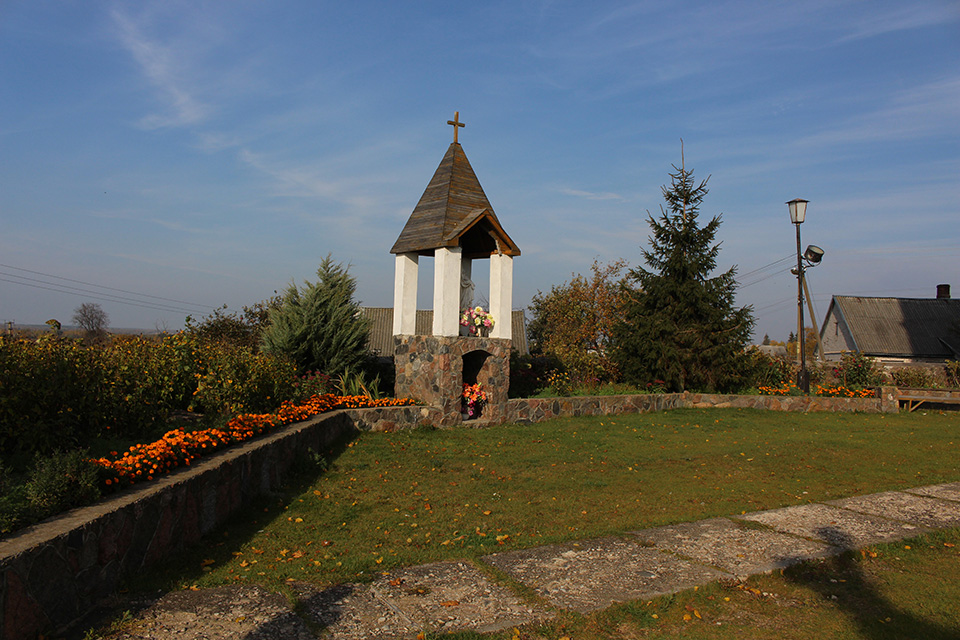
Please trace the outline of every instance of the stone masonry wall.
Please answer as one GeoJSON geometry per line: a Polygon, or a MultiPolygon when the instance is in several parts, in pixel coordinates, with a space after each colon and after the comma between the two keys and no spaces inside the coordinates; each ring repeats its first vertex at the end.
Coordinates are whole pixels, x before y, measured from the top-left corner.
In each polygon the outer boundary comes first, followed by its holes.
{"type": "Polygon", "coordinates": [[[892,387],[882,387],[879,398],[831,398],[812,396],[779,397],[775,396],[702,394],[688,392],[672,394],[655,394],[612,396],[584,396],[557,398],[510,399],[507,403],[506,420],[523,424],[537,422],[557,417],[612,415],[627,413],[649,412],[679,408],[750,408],[766,410],[807,412],[814,411],[878,413],[879,412],[898,412],[898,391],[892,387]]]}
{"type": "Polygon", "coordinates": [[[415,335],[395,336],[395,353],[394,358],[396,373],[395,396],[414,398],[440,410],[439,426],[453,426],[461,423],[461,400],[464,371],[464,356],[488,354],[477,378],[488,396],[481,418],[483,423],[499,423],[507,421],[507,391],[509,387],[509,363],[511,340],[483,337],[450,337],[415,335]]]}

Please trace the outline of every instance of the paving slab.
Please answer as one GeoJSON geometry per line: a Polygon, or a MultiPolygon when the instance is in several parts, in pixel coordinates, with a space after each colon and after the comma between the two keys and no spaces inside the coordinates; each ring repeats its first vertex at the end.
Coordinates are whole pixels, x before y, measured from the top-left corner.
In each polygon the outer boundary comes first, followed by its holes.
{"type": "Polygon", "coordinates": [[[761,523],[781,532],[814,539],[846,549],[854,549],[873,544],[892,541],[915,536],[930,531],[926,527],[860,513],[823,504],[806,504],[758,512],[734,517],[735,519],[761,523]]]}
{"type": "Polygon", "coordinates": [[[230,587],[193,591],[189,590],[170,592],[136,615],[133,622],[111,637],[117,640],[169,640],[174,638],[189,640],[205,640],[213,638],[255,640],[315,640],[314,636],[301,619],[290,610],[286,598],[256,586],[230,587]]]}
{"type": "Polygon", "coordinates": [[[892,491],[826,502],[826,504],[865,513],[912,523],[933,528],[947,528],[960,526],[960,503],[904,492],[892,491]]]}
{"type": "Polygon", "coordinates": [[[946,500],[950,500],[960,502],[960,482],[949,483],[904,490],[905,492],[915,494],[927,496],[946,500]]]}
{"type": "Polygon", "coordinates": [[[390,639],[412,637],[422,628],[401,612],[392,608],[377,598],[367,585],[345,584],[330,588],[319,590],[311,585],[301,583],[293,587],[300,600],[302,612],[315,622],[325,628],[325,637],[338,640],[359,640],[372,637],[390,639]]]}
{"type": "Polygon", "coordinates": [[[379,579],[368,586],[353,585],[346,591],[327,590],[311,594],[306,584],[300,595],[305,609],[318,622],[327,628],[325,637],[340,640],[350,640],[373,637],[384,638],[410,637],[420,631],[449,632],[470,629],[482,632],[491,632],[549,617],[547,611],[524,602],[505,587],[492,583],[472,565],[463,561],[436,563],[401,569],[379,579]]]}
{"type": "Polygon", "coordinates": [[[485,556],[483,560],[533,589],[553,606],[582,613],[603,609],[619,602],[650,598],[706,584],[729,575],[712,568],[698,565],[621,538],[604,538],[565,544],[548,546],[485,556]]]}
{"type": "Polygon", "coordinates": [[[750,527],[725,518],[714,518],[706,520],[631,532],[640,539],[660,549],[668,550],[699,562],[717,567],[739,577],[768,572],[789,566],[811,558],[827,557],[838,552],[836,547],[765,529],[750,527]]]}

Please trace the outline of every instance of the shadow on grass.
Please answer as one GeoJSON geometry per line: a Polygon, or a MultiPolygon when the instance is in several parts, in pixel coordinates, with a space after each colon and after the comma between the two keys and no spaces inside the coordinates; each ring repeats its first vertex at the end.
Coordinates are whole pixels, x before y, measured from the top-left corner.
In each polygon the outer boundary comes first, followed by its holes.
{"type": "Polygon", "coordinates": [[[802,564],[786,571],[783,576],[788,582],[811,589],[847,615],[856,626],[860,636],[873,640],[887,640],[907,638],[930,640],[958,640],[958,629],[945,627],[918,617],[916,613],[905,610],[881,594],[877,584],[866,575],[856,557],[856,544],[849,535],[832,527],[823,527],[816,531],[817,535],[845,549],[843,553],[823,562],[802,564]]]}
{"type": "MultiPolygon", "coordinates": [[[[353,431],[333,441],[321,452],[303,450],[282,480],[279,490],[256,498],[221,526],[206,535],[197,543],[163,564],[125,582],[120,590],[122,596],[113,598],[111,604],[94,612],[82,620],[66,634],[70,640],[84,638],[86,629],[105,629],[125,617],[124,612],[135,616],[156,605],[165,594],[193,588],[198,584],[202,586],[209,567],[223,565],[229,562],[272,520],[283,515],[290,500],[301,494],[320,479],[361,433],[353,431]]],[[[308,597],[310,602],[303,602],[293,587],[285,582],[248,580],[239,577],[228,585],[234,588],[257,585],[284,595],[290,603],[292,611],[311,629],[318,629],[336,622],[340,615],[340,608],[332,605],[329,610],[319,611],[312,605],[316,602],[334,601],[347,595],[338,587],[319,590],[308,597]]],[[[245,638],[271,637],[267,631],[277,621],[268,621],[245,638]]],[[[323,537],[318,530],[317,538],[323,537]]]]}

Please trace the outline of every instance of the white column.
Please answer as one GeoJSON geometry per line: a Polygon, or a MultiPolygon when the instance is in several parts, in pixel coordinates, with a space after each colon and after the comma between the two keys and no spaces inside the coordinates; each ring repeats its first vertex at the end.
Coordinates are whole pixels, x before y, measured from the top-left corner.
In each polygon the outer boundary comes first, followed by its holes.
{"type": "Polygon", "coordinates": [[[490,336],[494,338],[512,339],[512,282],[513,268],[511,255],[495,254],[490,257],[490,312],[493,316],[495,324],[490,336]]]}
{"type": "Polygon", "coordinates": [[[416,314],[418,275],[418,255],[413,253],[395,255],[395,280],[393,322],[393,335],[414,335],[416,331],[416,314]]]}
{"type": "Polygon", "coordinates": [[[459,313],[461,264],[461,250],[458,246],[450,248],[436,248],[434,255],[434,286],[433,319],[433,336],[457,336],[459,332],[459,313]]]}

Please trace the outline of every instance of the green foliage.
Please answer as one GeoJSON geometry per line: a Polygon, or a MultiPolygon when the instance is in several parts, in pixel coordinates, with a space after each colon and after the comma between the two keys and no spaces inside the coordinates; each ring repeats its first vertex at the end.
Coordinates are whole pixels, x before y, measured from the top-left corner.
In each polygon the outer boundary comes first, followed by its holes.
{"type": "Polygon", "coordinates": [[[574,387],[569,375],[565,371],[559,370],[554,370],[547,375],[547,386],[542,392],[549,396],[567,397],[571,395],[574,387]]]}
{"type": "Polygon", "coordinates": [[[74,450],[68,452],[58,451],[42,456],[37,456],[36,463],[28,478],[26,485],[26,495],[35,519],[42,519],[74,507],[96,501],[100,496],[97,467],[89,461],[89,454],[85,451],[74,450]]]}
{"type": "Polygon", "coordinates": [[[877,386],[884,384],[884,377],[883,372],[874,359],[857,352],[843,352],[839,361],[834,367],[832,372],[837,381],[850,388],[859,388],[877,386]]]}
{"type": "Polygon", "coordinates": [[[510,368],[510,382],[508,397],[513,398],[527,398],[536,396],[547,384],[547,377],[552,371],[562,368],[560,361],[555,356],[545,355],[522,355],[514,349],[511,353],[510,368]]]}
{"type": "Polygon", "coordinates": [[[380,381],[378,376],[369,381],[364,372],[352,373],[347,372],[340,375],[337,380],[336,390],[340,396],[364,396],[373,399],[379,399],[383,397],[380,391],[380,381]]]}
{"type": "Polygon", "coordinates": [[[27,474],[15,476],[0,459],[0,535],[6,535],[18,529],[69,509],[95,502],[100,496],[98,468],[89,461],[89,453],[85,450],[63,451],[57,450],[47,454],[35,456],[32,467],[27,474]]]}
{"type": "Polygon", "coordinates": [[[734,308],[736,267],[716,277],[708,277],[716,267],[719,245],[713,242],[722,219],[718,215],[702,228],[697,221],[700,204],[707,193],[706,180],[696,184],[692,172],[682,166],[671,175],[671,185],[661,188],[667,205],[657,220],[648,214],[648,222],[653,232],[650,250],[643,250],[644,259],[650,270],[641,267],[630,271],[629,278],[637,287],[628,291],[622,319],[615,329],[616,359],[625,380],[641,386],[652,380],[662,380],[668,391],[697,390],[727,392],[749,385],[749,363],[744,351],[754,323],[750,307],[734,308]]]}
{"type": "Polygon", "coordinates": [[[0,534],[6,534],[19,528],[27,517],[28,506],[25,488],[14,480],[13,475],[9,467],[0,458],[0,534]]]}
{"type": "Polygon", "coordinates": [[[328,255],[321,263],[317,271],[318,283],[306,282],[301,289],[292,283],[284,293],[281,307],[269,312],[270,323],[264,332],[262,345],[265,352],[290,357],[301,372],[316,370],[335,376],[359,370],[366,360],[369,322],[362,314],[358,303],[353,300],[356,284],[345,267],[337,263],[328,255]]]}
{"type": "Polygon", "coordinates": [[[212,349],[205,372],[196,374],[197,384],[189,410],[216,415],[244,413],[261,413],[275,408],[284,399],[292,397],[295,378],[295,369],[289,361],[264,354],[254,354],[247,348],[228,348],[212,349]]]}
{"type": "Polygon", "coordinates": [[[181,332],[158,341],[137,337],[125,337],[104,345],[86,346],[79,341],[53,338],[34,341],[0,338],[0,449],[5,457],[16,453],[49,452],[59,447],[84,445],[99,437],[135,439],[151,435],[165,424],[172,411],[203,411],[211,417],[241,410],[255,412],[271,410],[293,394],[295,366],[285,359],[255,353],[249,348],[205,341],[193,333],[181,332]]]}
{"type": "Polygon", "coordinates": [[[241,313],[228,311],[225,304],[197,323],[190,315],[186,319],[186,332],[195,335],[203,342],[212,342],[225,343],[236,346],[246,347],[254,351],[259,350],[264,330],[269,322],[269,312],[280,308],[282,301],[281,296],[276,296],[250,306],[244,306],[241,313]]]}
{"type": "Polygon", "coordinates": [[[785,382],[793,381],[796,377],[796,368],[794,362],[784,357],[769,356],[756,348],[751,348],[746,351],[749,362],[749,370],[750,380],[747,386],[753,387],[766,386],[775,386],[785,382]]]}

